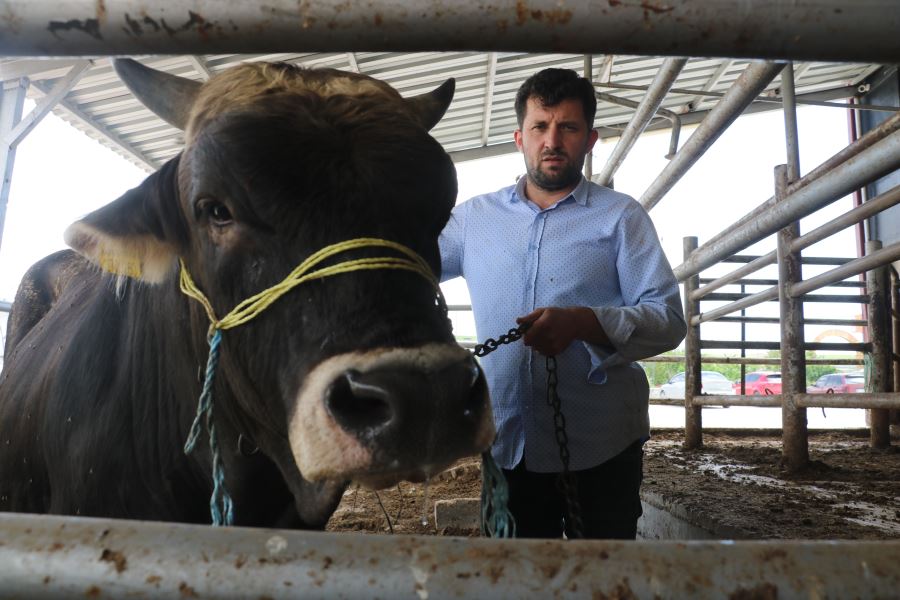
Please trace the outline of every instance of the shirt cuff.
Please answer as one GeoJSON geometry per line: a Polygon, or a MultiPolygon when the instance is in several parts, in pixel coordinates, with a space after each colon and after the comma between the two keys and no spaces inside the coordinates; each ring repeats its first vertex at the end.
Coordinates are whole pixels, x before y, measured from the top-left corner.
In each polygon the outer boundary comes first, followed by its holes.
{"type": "Polygon", "coordinates": [[[606,383],[607,379],[607,370],[613,367],[625,364],[625,360],[621,354],[617,352],[610,353],[599,346],[586,342],[582,342],[589,355],[591,362],[591,366],[587,378],[588,383],[596,385],[602,385],[606,383]]]}
{"type": "Polygon", "coordinates": [[[629,311],[614,307],[591,307],[597,319],[614,348],[620,351],[627,345],[635,329],[635,324],[632,319],[629,319],[629,311]]]}

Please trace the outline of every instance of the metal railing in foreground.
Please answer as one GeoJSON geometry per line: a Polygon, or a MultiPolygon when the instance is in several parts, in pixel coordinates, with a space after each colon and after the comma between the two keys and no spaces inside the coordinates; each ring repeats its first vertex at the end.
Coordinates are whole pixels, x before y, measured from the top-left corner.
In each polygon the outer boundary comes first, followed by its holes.
{"type": "Polygon", "coordinates": [[[819,597],[893,597],[900,588],[900,541],[631,541],[511,540],[413,536],[360,535],[245,528],[0,513],[0,580],[4,597],[43,598],[73,597],[236,598],[442,598],[453,597],[490,598],[604,597],[670,598],[819,597]]]}

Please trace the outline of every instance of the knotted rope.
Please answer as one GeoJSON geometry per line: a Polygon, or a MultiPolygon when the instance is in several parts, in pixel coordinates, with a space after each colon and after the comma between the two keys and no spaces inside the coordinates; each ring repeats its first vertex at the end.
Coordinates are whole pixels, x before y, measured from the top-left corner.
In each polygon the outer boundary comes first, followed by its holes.
{"type": "Polygon", "coordinates": [[[436,289],[439,306],[446,312],[446,304],[437,279],[425,260],[408,247],[392,241],[375,238],[358,238],[324,247],[306,259],[281,282],[243,301],[222,318],[218,319],[209,301],[193,281],[184,262],[180,261],[180,288],[183,293],[199,302],[204,308],[211,323],[208,334],[209,351],[205,380],[189,435],[184,447],[185,454],[193,450],[200,435],[201,418],[205,418],[213,464],[213,490],[210,501],[212,521],[215,526],[233,524],[233,503],[225,485],[224,469],[217,441],[213,415],[213,386],[218,363],[222,332],[247,322],[258,315],[291,289],[307,281],[355,271],[381,269],[398,269],[412,271],[428,279],[436,289]],[[312,270],[321,262],[334,255],[358,248],[383,247],[399,252],[407,257],[378,257],[349,260],[312,270]]]}

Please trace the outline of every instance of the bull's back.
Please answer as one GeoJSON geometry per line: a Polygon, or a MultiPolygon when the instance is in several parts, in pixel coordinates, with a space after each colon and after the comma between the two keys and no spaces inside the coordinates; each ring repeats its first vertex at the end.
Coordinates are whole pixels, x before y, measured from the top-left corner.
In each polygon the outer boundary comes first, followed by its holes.
{"type": "Polygon", "coordinates": [[[71,338],[86,310],[85,302],[94,301],[101,279],[99,271],[73,251],[61,251],[43,259],[30,268],[20,284],[8,321],[3,370],[0,376],[0,510],[43,512],[50,510],[49,458],[46,451],[48,445],[57,447],[64,454],[67,442],[59,433],[67,416],[54,413],[54,396],[68,377],[59,368],[68,353],[79,351],[71,338]],[[47,423],[54,423],[58,426],[48,430],[47,423]]]}
{"type": "Polygon", "coordinates": [[[90,277],[95,269],[80,255],[70,250],[63,250],[48,256],[38,262],[27,271],[19,285],[7,323],[7,330],[3,356],[10,357],[21,340],[46,317],[72,283],[80,278],[90,277]]]}

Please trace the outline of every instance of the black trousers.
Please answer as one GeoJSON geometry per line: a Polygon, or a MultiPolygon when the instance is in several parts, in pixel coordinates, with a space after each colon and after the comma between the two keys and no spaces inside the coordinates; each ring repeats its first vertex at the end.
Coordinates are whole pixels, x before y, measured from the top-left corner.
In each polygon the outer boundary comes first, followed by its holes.
{"type": "MultiPolygon", "coordinates": [[[[642,513],[639,492],[642,479],[643,449],[641,441],[636,441],[615,457],[593,468],[571,472],[576,482],[583,526],[583,537],[593,539],[632,539],[636,537],[637,521],[642,513]]],[[[568,527],[567,506],[564,495],[558,485],[559,473],[530,473],[524,460],[512,470],[503,470],[509,487],[509,508],[516,521],[516,536],[520,538],[560,538],[565,529],[568,538],[575,537],[568,527]]]]}

